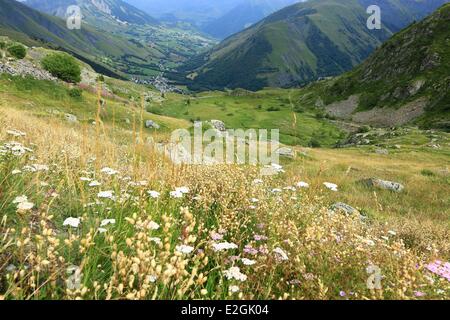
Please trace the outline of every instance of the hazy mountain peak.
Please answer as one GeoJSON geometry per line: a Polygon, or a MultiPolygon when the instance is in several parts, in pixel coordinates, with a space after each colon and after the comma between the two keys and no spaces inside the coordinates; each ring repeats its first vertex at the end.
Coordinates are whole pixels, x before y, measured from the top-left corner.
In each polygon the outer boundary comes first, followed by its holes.
{"type": "Polygon", "coordinates": [[[117,23],[138,24],[157,24],[156,20],[146,13],[121,0],[25,0],[24,3],[37,10],[64,18],[66,15],[67,8],[72,5],[77,5],[81,8],[83,17],[90,23],[97,25],[102,22],[98,20],[100,17],[112,20],[117,23]]]}

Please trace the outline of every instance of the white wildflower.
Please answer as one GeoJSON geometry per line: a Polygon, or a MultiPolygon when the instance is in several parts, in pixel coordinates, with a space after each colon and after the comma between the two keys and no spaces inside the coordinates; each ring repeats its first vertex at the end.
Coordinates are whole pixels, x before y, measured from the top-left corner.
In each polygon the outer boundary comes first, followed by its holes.
{"type": "Polygon", "coordinates": [[[158,198],[160,197],[160,193],[156,191],[151,190],[147,192],[151,198],[158,198]]]}
{"type": "Polygon", "coordinates": [[[26,165],[28,166],[25,166],[23,167],[23,171],[28,172],[36,172],[36,170],[34,166],[26,165]]]}
{"type": "Polygon", "coordinates": [[[183,193],[178,191],[171,191],[170,193],[170,197],[175,198],[181,198],[183,197],[183,193]]]}
{"type": "Polygon", "coordinates": [[[35,205],[31,202],[26,201],[18,204],[17,209],[20,212],[28,211],[32,209],[34,206],[35,205]]]}
{"type": "Polygon", "coordinates": [[[89,183],[89,187],[94,187],[101,186],[101,183],[95,180],[89,183]]]}
{"type": "Polygon", "coordinates": [[[108,230],[105,228],[98,228],[98,232],[102,234],[102,233],[106,233],[108,230]]]}
{"type": "Polygon", "coordinates": [[[16,175],[22,173],[22,171],[17,169],[13,170],[11,173],[12,175],[16,175]]]}
{"type": "Polygon", "coordinates": [[[338,186],[336,184],[328,182],[324,182],[323,184],[324,184],[326,188],[330,189],[332,191],[337,192],[338,190],[338,186]]]}
{"type": "Polygon", "coordinates": [[[112,199],[114,198],[113,191],[102,191],[98,193],[98,198],[105,198],[112,199]]]}
{"type": "Polygon", "coordinates": [[[190,191],[188,187],[179,187],[174,190],[177,192],[181,192],[179,193],[186,194],[190,192],[190,191]]]}
{"type": "Polygon", "coordinates": [[[37,164],[33,164],[32,166],[34,167],[35,171],[49,171],[49,167],[47,165],[37,164]]]}
{"type": "Polygon", "coordinates": [[[64,220],[66,221],[63,222],[63,226],[69,226],[74,228],[78,228],[80,224],[81,221],[80,218],[76,218],[70,217],[64,220]]]}
{"type": "Polygon", "coordinates": [[[161,226],[157,223],[153,221],[151,221],[147,224],[147,228],[150,230],[158,230],[160,227],[161,226]]]}
{"type": "Polygon", "coordinates": [[[239,286],[233,285],[229,287],[230,292],[235,293],[239,292],[240,290],[240,288],[238,287],[239,286]]]}
{"type": "Polygon", "coordinates": [[[102,227],[106,226],[110,224],[115,224],[116,222],[116,220],[114,219],[105,219],[101,221],[100,226],[102,227]]]}
{"type": "Polygon", "coordinates": [[[309,184],[303,181],[301,181],[297,183],[296,186],[300,188],[309,188],[310,186],[309,184]]]}
{"type": "Polygon", "coordinates": [[[17,209],[19,212],[23,212],[31,210],[34,206],[35,205],[31,202],[29,202],[27,196],[24,195],[16,197],[13,201],[13,204],[17,204],[17,209]]]}
{"type": "Polygon", "coordinates": [[[162,243],[161,239],[157,237],[153,237],[149,238],[150,241],[155,243],[158,244],[162,243]]]}
{"type": "Polygon", "coordinates": [[[101,173],[103,173],[111,176],[114,175],[115,175],[119,172],[111,168],[107,167],[106,167],[102,169],[101,168],[101,173]]]}
{"type": "Polygon", "coordinates": [[[224,243],[215,243],[212,245],[215,252],[220,251],[221,251],[233,249],[237,249],[239,247],[236,244],[227,242],[222,242],[224,243]]]}
{"type": "Polygon", "coordinates": [[[272,251],[276,254],[277,258],[283,261],[285,261],[289,259],[288,256],[285,251],[278,247],[277,247],[272,251]]]}
{"type": "Polygon", "coordinates": [[[23,203],[21,202],[26,202],[28,201],[28,197],[24,195],[16,197],[13,201],[14,204],[23,203]]]}
{"type": "Polygon", "coordinates": [[[224,272],[225,277],[229,280],[230,280],[234,279],[242,282],[247,280],[247,276],[246,275],[241,273],[239,267],[231,267],[231,268],[225,271],[224,272]]]}
{"type": "Polygon", "coordinates": [[[257,262],[255,261],[250,259],[244,258],[241,259],[241,260],[244,265],[250,266],[255,264],[257,262]]]}
{"type": "Polygon", "coordinates": [[[180,245],[176,246],[176,251],[181,252],[179,253],[187,254],[191,253],[194,249],[193,247],[185,245],[180,245]]]}

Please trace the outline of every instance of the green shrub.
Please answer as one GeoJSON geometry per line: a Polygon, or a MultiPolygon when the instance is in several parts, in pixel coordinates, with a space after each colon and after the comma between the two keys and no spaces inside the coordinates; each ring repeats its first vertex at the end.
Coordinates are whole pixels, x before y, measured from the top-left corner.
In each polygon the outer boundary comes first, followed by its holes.
{"type": "Polygon", "coordinates": [[[320,148],[321,146],[320,142],[316,139],[315,138],[311,138],[311,139],[308,145],[310,146],[308,147],[315,148],[320,148]]]}
{"type": "Polygon", "coordinates": [[[6,43],[4,41],[0,41],[0,49],[5,49],[6,47],[6,43]]]}
{"type": "Polygon", "coordinates": [[[70,97],[80,99],[82,96],[82,90],[78,88],[71,88],[73,89],[69,89],[68,93],[70,97]]]}
{"type": "Polygon", "coordinates": [[[357,132],[358,133],[366,133],[370,131],[370,127],[366,125],[361,127],[360,127],[357,132]]]}
{"type": "Polygon", "coordinates": [[[432,177],[435,175],[434,172],[428,169],[423,169],[421,172],[421,173],[423,176],[432,177]]]}
{"type": "Polygon", "coordinates": [[[54,76],[64,81],[73,83],[77,83],[81,81],[81,71],[80,67],[75,59],[71,56],[67,54],[63,53],[53,53],[46,56],[42,61],[42,65],[44,69],[48,71],[54,76]]]}
{"type": "Polygon", "coordinates": [[[14,44],[10,46],[9,46],[7,50],[10,55],[18,59],[22,59],[25,58],[26,54],[26,49],[23,45],[19,44],[14,44]]]}
{"type": "Polygon", "coordinates": [[[366,93],[362,95],[360,99],[360,107],[365,110],[369,110],[377,106],[379,99],[379,95],[376,93],[366,93]]]}
{"type": "Polygon", "coordinates": [[[268,108],[267,111],[271,112],[280,111],[280,108],[275,106],[272,106],[268,108]]]}

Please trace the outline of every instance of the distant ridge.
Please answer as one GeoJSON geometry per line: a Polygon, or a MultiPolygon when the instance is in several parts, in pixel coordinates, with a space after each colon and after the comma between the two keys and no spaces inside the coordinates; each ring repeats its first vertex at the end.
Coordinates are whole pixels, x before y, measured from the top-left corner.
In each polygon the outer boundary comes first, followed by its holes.
{"type": "Polygon", "coordinates": [[[447,1],[443,0],[415,0],[310,0],[304,3],[299,3],[280,10],[251,27],[225,40],[210,51],[186,64],[180,71],[189,74],[189,79],[194,79],[190,86],[194,89],[242,88],[256,90],[266,86],[285,87],[305,84],[320,78],[342,74],[360,63],[393,34],[414,21],[421,19],[447,1]],[[382,30],[369,30],[366,25],[368,15],[365,10],[369,4],[378,4],[382,11],[382,30]]]}

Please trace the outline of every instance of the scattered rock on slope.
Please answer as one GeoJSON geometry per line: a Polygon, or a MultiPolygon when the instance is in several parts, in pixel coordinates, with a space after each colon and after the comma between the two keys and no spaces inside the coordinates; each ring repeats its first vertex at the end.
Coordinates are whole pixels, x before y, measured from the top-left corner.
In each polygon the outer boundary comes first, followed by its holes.
{"type": "Polygon", "coordinates": [[[371,187],[373,187],[381,189],[388,190],[396,192],[401,192],[404,190],[404,186],[402,184],[395,182],[387,181],[375,178],[371,178],[364,181],[363,182],[367,185],[371,187]]]}
{"type": "Polygon", "coordinates": [[[275,152],[281,156],[290,158],[294,158],[295,157],[295,153],[293,149],[287,147],[284,147],[280,148],[275,152]]]}
{"type": "Polygon", "coordinates": [[[38,80],[45,80],[54,81],[58,80],[48,72],[38,67],[31,62],[23,59],[16,61],[10,61],[4,62],[0,61],[0,74],[5,73],[14,76],[30,76],[38,80]]]}
{"type": "Polygon", "coordinates": [[[66,121],[70,122],[71,123],[77,123],[78,121],[77,117],[75,115],[71,114],[65,114],[65,117],[66,121]]]}
{"type": "Polygon", "coordinates": [[[359,213],[359,211],[351,206],[347,204],[340,202],[333,204],[330,208],[331,210],[336,212],[340,211],[345,213],[349,215],[359,213]]]}
{"type": "Polygon", "coordinates": [[[146,120],[145,122],[145,126],[146,128],[155,129],[159,129],[160,127],[161,126],[152,120],[146,120]]]}
{"type": "Polygon", "coordinates": [[[223,122],[219,120],[212,120],[210,121],[212,125],[215,129],[216,129],[220,131],[226,131],[226,127],[224,123],[225,122],[223,122]]]}

